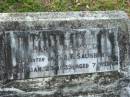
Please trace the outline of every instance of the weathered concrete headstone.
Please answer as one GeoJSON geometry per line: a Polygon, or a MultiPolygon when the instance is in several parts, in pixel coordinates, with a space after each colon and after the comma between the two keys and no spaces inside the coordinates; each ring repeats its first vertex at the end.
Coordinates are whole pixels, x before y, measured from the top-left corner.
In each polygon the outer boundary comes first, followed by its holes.
{"type": "Polygon", "coordinates": [[[6,13],[0,14],[0,62],[1,68],[5,68],[1,72],[1,79],[9,80],[10,79],[22,79],[35,78],[32,86],[27,84],[31,81],[21,82],[19,87],[17,80],[12,86],[22,89],[29,88],[26,90],[33,90],[35,83],[38,77],[47,77],[42,79],[47,81],[37,81],[37,83],[43,84],[43,85],[34,87],[46,91],[49,88],[53,93],[56,95],[61,95],[58,97],[67,96],[76,96],[85,95],[89,97],[93,97],[94,95],[97,97],[110,97],[110,95],[114,95],[114,97],[118,97],[119,93],[119,89],[116,84],[120,78],[128,75],[129,55],[129,45],[128,20],[126,13],[119,11],[109,11],[107,12],[57,12],[49,13],[51,12],[39,13],[6,13]],[[113,84],[113,87],[109,86],[113,84]],[[57,90],[53,92],[52,90],[57,90]]]}

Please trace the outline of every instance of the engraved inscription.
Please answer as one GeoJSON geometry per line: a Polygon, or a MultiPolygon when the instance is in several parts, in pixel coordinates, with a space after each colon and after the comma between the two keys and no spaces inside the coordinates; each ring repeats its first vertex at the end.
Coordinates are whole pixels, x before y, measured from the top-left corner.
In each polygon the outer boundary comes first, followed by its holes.
{"type": "MultiPolygon", "coordinates": [[[[1,35],[2,38],[7,38],[7,40],[1,41],[0,40],[1,43],[5,43],[9,44],[5,47],[8,49],[7,55],[8,54],[10,59],[9,59],[8,63],[12,68],[10,72],[13,72],[13,78],[19,79],[28,78],[40,77],[58,75],[66,75],[75,74],[88,73],[101,72],[118,70],[119,62],[119,50],[117,38],[118,30],[117,28],[111,28],[107,29],[101,28],[91,28],[89,29],[74,29],[66,31],[66,32],[58,30],[53,31],[51,30],[39,31],[19,32],[7,32],[1,35]]],[[[0,48],[3,49],[3,47],[0,48]]]]}

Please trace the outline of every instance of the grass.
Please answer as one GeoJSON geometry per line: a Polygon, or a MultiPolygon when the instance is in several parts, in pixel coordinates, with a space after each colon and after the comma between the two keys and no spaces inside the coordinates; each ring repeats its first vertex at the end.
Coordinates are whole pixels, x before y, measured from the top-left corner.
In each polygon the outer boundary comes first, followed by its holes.
{"type": "Polygon", "coordinates": [[[83,11],[88,10],[92,11],[107,10],[121,10],[126,11],[130,16],[130,0],[0,0],[0,12],[33,12],[54,11],[81,11],[81,10],[83,11]]]}

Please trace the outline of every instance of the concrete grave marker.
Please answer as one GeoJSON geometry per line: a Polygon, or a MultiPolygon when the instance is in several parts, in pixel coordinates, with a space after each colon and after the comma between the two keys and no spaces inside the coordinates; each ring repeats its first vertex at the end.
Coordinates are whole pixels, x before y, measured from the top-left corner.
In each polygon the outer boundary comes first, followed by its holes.
{"type": "Polygon", "coordinates": [[[0,50],[0,64],[5,66],[7,72],[5,73],[9,79],[21,79],[42,77],[63,75],[67,75],[89,73],[101,72],[114,71],[121,71],[125,69],[128,65],[128,61],[129,57],[128,55],[129,49],[129,37],[127,21],[128,17],[124,12],[120,11],[115,12],[113,11],[111,12],[55,12],[51,13],[47,12],[43,13],[4,13],[0,15],[0,45],[1,43],[0,50]]]}

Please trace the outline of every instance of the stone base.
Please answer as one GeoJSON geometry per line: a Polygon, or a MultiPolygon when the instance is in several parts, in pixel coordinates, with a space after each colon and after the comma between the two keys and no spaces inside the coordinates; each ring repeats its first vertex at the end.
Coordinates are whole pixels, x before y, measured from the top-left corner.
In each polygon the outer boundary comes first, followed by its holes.
{"type": "MultiPolygon", "coordinates": [[[[25,92],[16,93],[15,95],[20,95],[17,97],[32,97],[33,94],[33,97],[120,97],[119,94],[120,96],[119,80],[121,76],[118,72],[107,72],[105,73],[85,74],[79,75],[60,76],[56,77],[40,78],[24,80],[20,80],[14,81],[7,85],[6,86],[5,88],[11,88],[11,87],[19,89],[25,92]],[[26,96],[23,96],[24,94],[26,96]],[[22,96],[20,96],[21,94],[22,96]]],[[[9,96],[5,96],[3,97],[7,97],[9,96]]],[[[10,94],[9,92],[8,95],[10,94]]],[[[13,97],[15,97],[14,95],[13,97]]]]}

